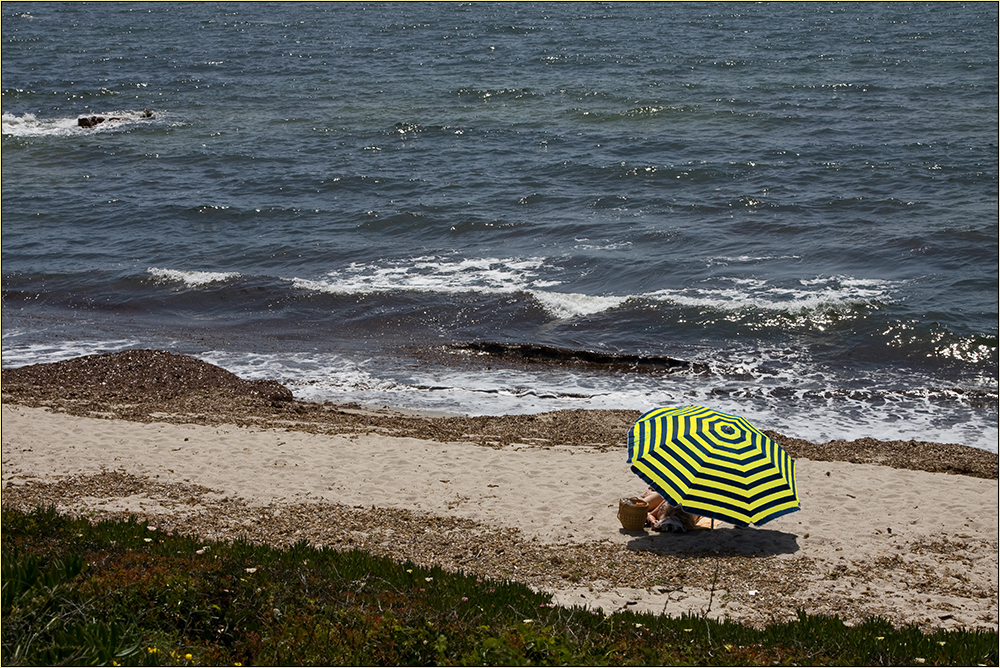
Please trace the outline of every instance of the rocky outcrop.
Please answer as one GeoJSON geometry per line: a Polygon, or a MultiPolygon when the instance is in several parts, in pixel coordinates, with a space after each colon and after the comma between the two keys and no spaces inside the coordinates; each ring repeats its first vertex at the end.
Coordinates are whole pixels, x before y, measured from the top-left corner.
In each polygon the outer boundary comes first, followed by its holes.
{"type": "MultiPolygon", "coordinates": [[[[107,121],[116,121],[131,120],[124,117],[108,117],[93,115],[90,116],[78,118],[78,126],[85,128],[93,128],[107,121]]],[[[152,118],[154,115],[152,111],[146,108],[140,118],[152,118]]]]}
{"type": "Polygon", "coordinates": [[[117,399],[127,401],[165,400],[205,390],[225,389],[239,395],[289,402],[293,397],[291,391],[276,381],[243,379],[217,366],[186,356],[159,350],[140,350],[91,355],[53,363],[39,364],[3,370],[3,394],[14,397],[21,393],[46,395],[54,392],[64,397],[117,399]]]}

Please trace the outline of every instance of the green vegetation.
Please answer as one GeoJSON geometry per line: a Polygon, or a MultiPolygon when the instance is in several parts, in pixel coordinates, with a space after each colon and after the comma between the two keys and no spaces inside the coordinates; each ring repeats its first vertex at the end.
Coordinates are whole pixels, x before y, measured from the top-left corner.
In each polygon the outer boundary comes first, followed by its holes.
{"type": "Polygon", "coordinates": [[[490,580],[378,558],[361,551],[340,552],[297,544],[284,550],[247,543],[202,543],[191,537],[167,533],[135,520],[92,523],[63,516],[42,507],[30,513],[4,509],[2,517],[2,665],[236,665],[350,664],[486,665],[665,665],[688,664],[749,665],[997,665],[998,636],[995,632],[940,632],[924,634],[914,627],[895,629],[882,619],[847,628],[837,619],[800,614],[798,620],[758,630],[735,623],[686,616],[674,618],[625,612],[608,615],[550,604],[550,598],[515,582],[490,580]]]}

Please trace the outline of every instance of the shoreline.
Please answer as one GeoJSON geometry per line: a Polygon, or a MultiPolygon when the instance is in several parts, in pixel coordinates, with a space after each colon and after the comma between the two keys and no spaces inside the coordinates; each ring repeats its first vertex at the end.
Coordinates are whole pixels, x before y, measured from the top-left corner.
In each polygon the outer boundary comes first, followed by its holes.
{"type": "Polygon", "coordinates": [[[645,488],[625,463],[624,432],[639,414],[628,411],[575,411],[497,418],[442,418],[292,401],[188,358],[148,353],[189,374],[155,376],[156,366],[126,365],[127,356],[87,361],[78,386],[46,367],[51,384],[22,371],[3,370],[3,506],[27,508],[41,503],[95,519],[135,515],[157,525],[211,539],[247,539],[281,546],[303,540],[340,549],[359,548],[384,556],[521,581],[553,594],[556,603],[670,614],[692,613],[731,618],[758,625],[795,618],[796,608],[857,622],[877,614],[897,625],[913,623],[925,628],[997,628],[997,508],[996,455],[942,444],[905,444],[923,470],[881,464],[896,461],[885,442],[845,444],[833,454],[871,460],[866,462],[819,460],[801,454],[812,446],[793,442],[803,509],[756,529],[725,528],[682,535],[624,531],[616,519],[617,498],[645,488]],[[950,453],[959,457],[944,470],[940,459],[950,453]]]}
{"type": "MultiPolygon", "coordinates": [[[[334,434],[374,432],[403,437],[425,438],[438,441],[467,440],[495,448],[516,443],[528,445],[587,445],[606,449],[625,448],[626,433],[642,412],[610,409],[573,409],[534,414],[466,417],[440,415],[392,409],[372,409],[353,404],[320,403],[293,399],[291,392],[275,381],[247,381],[219,367],[188,356],[155,350],[132,350],[2,370],[3,401],[31,407],[44,407],[74,415],[144,422],[158,421],[176,424],[233,425],[292,429],[305,432],[334,434]]],[[[818,443],[779,433],[757,425],[794,458],[883,465],[895,468],[966,475],[989,479],[1000,478],[1000,457],[995,453],[962,444],[866,438],[818,443]]]]}

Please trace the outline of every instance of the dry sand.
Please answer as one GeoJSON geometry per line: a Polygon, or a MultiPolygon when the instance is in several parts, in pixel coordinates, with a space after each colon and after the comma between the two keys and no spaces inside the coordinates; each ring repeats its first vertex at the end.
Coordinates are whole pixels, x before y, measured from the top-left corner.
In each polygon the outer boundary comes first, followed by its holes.
{"type": "MultiPolygon", "coordinates": [[[[756,624],[793,618],[797,608],[812,613],[836,613],[851,623],[878,614],[898,625],[914,622],[924,628],[998,628],[998,489],[995,454],[951,456],[966,475],[838,461],[822,461],[797,455],[797,477],[803,509],[758,528],[723,528],[680,535],[624,531],[616,517],[617,499],[645,489],[625,464],[624,429],[633,417],[625,412],[589,412],[577,422],[595,422],[566,443],[539,438],[531,424],[567,419],[558,413],[519,419],[496,436],[489,420],[460,422],[328,407],[322,413],[339,417],[337,423],[306,419],[317,410],[246,387],[243,399],[220,390],[197,396],[181,392],[144,403],[118,390],[114,396],[83,396],[33,380],[30,387],[17,385],[24,378],[5,369],[2,420],[3,505],[27,507],[46,502],[74,514],[117,517],[134,514],[158,525],[215,539],[247,538],[281,545],[300,540],[341,548],[359,547],[378,554],[524,582],[553,594],[555,602],[569,605],[728,617],[756,624]],[[222,415],[205,416],[213,400],[232,409],[222,415]]],[[[942,470],[931,455],[926,468],[942,470]]],[[[944,452],[935,443],[920,452],[944,452]]]]}

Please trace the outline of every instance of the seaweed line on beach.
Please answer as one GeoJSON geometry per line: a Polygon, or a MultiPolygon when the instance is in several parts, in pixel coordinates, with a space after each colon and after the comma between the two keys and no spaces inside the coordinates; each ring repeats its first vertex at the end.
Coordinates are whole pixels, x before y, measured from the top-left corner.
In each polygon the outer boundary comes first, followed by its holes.
{"type": "MultiPolygon", "coordinates": [[[[329,434],[372,433],[447,442],[469,442],[494,448],[517,444],[541,447],[558,445],[587,446],[603,449],[625,449],[627,431],[642,413],[628,410],[564,410],[538,414],[465,417],[432,417],[389,410],[370,410],[357,405],[296,401],[289,390],[275,381],[248,381],[214,365],[186,356],[155,350],[131,350],[2,370],[2,401],[33,407],[43,407],[78,416],[181,424],[230,425],[329,434]]],[[[884,441],[872,438],[815,443],[764,429],[767,434],[781,444],[793,458],[881,465],[904,469],[951,473],[989,479],[998,479],[998,454],[967,446],[910,440],[884,441]]]]}

